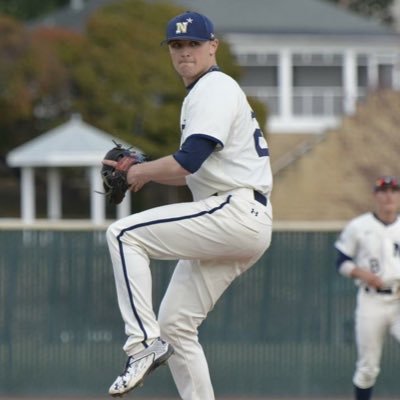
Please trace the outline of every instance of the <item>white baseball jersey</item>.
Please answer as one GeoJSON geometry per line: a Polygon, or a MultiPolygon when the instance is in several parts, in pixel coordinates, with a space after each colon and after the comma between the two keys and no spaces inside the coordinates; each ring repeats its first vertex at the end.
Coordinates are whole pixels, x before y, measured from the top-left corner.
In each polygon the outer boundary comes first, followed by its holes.
{"type": "Polygon", "coordinates": [[[350,221],[341,234],[335,246],[339,251],[352,258],[355,264],[359,267],[368,269],[377,275],[389,286],[400,281],[400,219],[398,218],[395,223],[389,225],[385,225],[370,212],[362,215],[350,221]]]}
{"type": "Polygon", "coordinates": [[[358,281],[359,288],[357,298],[357,305],[355,313],[355,327],[357,350],[357,359],[356,368],[353,378],[353,382],[356,387],[362,389],[373,388],[380,370],[380,363],[385,336],[388,331],[400,341],[400,296],[399,292],[400,278],[400,218],[390,225],[386,225],[380,221],[371,213],[366,213],[349,222],[334,245],[339,251],[352,258],[357,266],[371,271],[382,279],[386,288],[391,290],[391,293],[370,288],[358,281]]]}
{"type": "Polygon", "coordinates": [[[191,89],[183,102],[181,116],[182,144],[190,135],[205,135],[218,145],[197,171],[187,177],[187,183],[192,192],[194,201],[167,205],[136,213],[111,224],[107,231],[107,238],[114,271],[119,305],[125,324],[125,331],[128,337],[124,349],[128,355],[134,355],[160,336],[174,347],[175,353],[167,361],[181,398],[185,400],[211,400],[215,398],[204,351],[198,341],[198,327],[233,280],[252,267],[270,246],[272,231],[272,205],[268,198],[272,188],[272,179],[268,148],[259,126],[243,92],[233,79],[221,72],[213,70],[200,78],[191,89]],[[158,318],[154,314],[152,303],[150,259],[165,260],[179,260],[160,306],[158,318]]]}
{"type": "Polygon", "coordinates": [[[243,92],[237,83],[232,78],[220,71],[212,71],[202,77],[190,91],[183,102],[181,114],[182,143],[192,134],[204,134],[217,140],[219,144],[214,152],[210,155],[197,172],[187,177],[187,182],[195,200],[203,199],[215,193],[244,187],[253,189],[269,197],[272,187],[272,175],[268,158],[269,153],[266,141],[243,92]]]}

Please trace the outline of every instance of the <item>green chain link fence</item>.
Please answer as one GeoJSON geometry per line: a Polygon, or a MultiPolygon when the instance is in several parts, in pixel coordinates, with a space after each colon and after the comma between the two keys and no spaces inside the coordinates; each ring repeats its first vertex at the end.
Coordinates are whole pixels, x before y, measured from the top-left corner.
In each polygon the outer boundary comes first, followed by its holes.
{"type": "MultiPolygon", "coordinates": [[[[274,231],[272,244],[265,256],[249,271],[232,284],[200,329],[200,338],[207,355],[217,396],[319,396],[350,395],[355,356],[353,333],[353,316],[355,301],[355,289],[352,282],[337,275],[334,265],[335,253],[332,247],[338,232],[332,231],[274,231]]],[[[0,234],[0,395],[93,395],[104,394],[115,377],[123,368],[125,357],[121,348],[125,340],[123,326],[116,300],[114,281],[103,230],[53,230],[1,229],[0,234]]],[[[400,346],[390,337],[385,345],[381,373],[376,390],[376,394],[399,397],[400,346]]],[[[142,396],[176,396],[176,390],[167,368],[163,368],[151,378],[156,384],[148,384],[140,390],[142,396]]],[[[155,308],[159,304],[175,263],[152,262],[155,308]]]]}

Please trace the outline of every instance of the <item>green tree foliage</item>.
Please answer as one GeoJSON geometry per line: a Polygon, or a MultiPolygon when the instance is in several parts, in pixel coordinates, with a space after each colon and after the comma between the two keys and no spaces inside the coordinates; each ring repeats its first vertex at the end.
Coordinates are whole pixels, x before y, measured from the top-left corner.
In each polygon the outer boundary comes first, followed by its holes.
{"type": "Polygon", "coordinates": [[[349,9],[360,14],[365,16],[372,17],[379,21],[388,24],[392,24],[393,20],[390,9],[393,3],[393,0],[326,0],[338,4],[341,6],[349,9]]]}
{"type": "MultiPolygon", "coordinates": [[[[103,9],[94,16],[89,23],[87,33],[90,46],[86,64],[82,64],[78,79],[79,93],[84,102],[78,106],[90,118],[94,118],[97,123],[137,146],[153,156],[158,157],[176,150],[179,140],[179,115],[181,103],[185,93],[183,85],[171,66],[167,46],[159,45],[164,37],[166,21],[183,10],[163,4],[150,4],[139,1],[126,1],[103,9]],[[93,99],[88,103],[87,98],[93,99]]],[[[226,43],[221,43],[219,58],[222,68],[236,79],[239,75],[239,70],[232,58],[229,47],[226,43]]]]}
{"type": "Polygon", "coordinates": [[[164,35],[165,21],[176,13],[177,9],[166,5],[150,4],[140,1],[126,1],[105,8],[96,13],[88,23],[87,35],[90,46],[85,62],[81,66],[76,77],[79,108],[86,115],[107,130],[139,147],[154,157],[167,154],[177,148],[179,137],[179,112],[182,99],[185,94],[184,88],[170,65],[167,47],[159,45],[164,35]]]}
{"type": "Polygon", "coordinates": [[[62,6],[67,4],[70,0],[0,0],[0,13],[4,14],[23,20],[29,20],[37,17],[44,14],[52,11],[62,6]]]}
{"type": "MultiPolygon", "coordinates": [[[[0,114],[0,128],[2,132],[0,144],[6,151],[66,120],[71,113],[80,112],[86,121],[137,146],[154,158],[174,152],[179,144],[179,112],[186,89],[171,65],[167,47],[159,44],[164,39],[166,21],[183,10],[164,3],[150,3],[140,0],[126,0],[104,8],[93,15],[88,24],[85,36],[59,29],[42,28],[32,32],[27,31],[16,21],[5,17],[0,20],[0,69],[3,79],[0,83],[0,103],[7,112],[0,114]]],[[[219,63],[223,70],[238,80],[241,71],[234,62],[228,44],[221,42],[218,58],[219,63]]],[[[251,103],[261,123],[265,123],[265,108],[252,98],[251,103]]]]}
{"type": "Polygon", "coordinates": [[[28,140],[52,126],[56,122],[60,122],[62,117],[70,114],[71,92],[71,75],[68,65],[75,65],[67,58],[78,59],[83,52],[80,48],[79,44],[84,42],[82,38],[73,33],[59,30],[39,30],[31,34],[18,22],[12,18],[2,16],[0,20],[0,120],[0,140],[1,152],[6,152],[12,148],[28,140]],[[65,47],[73,50],[75,57],[71,57],[65,47]]]}
{"type": "Polygon", "coordinates": [[[2,131],[1,140],[3,141],[8,138],[7,131],[11,128],[13,124],[27,117],[31,112],[27,81],[28,80],[26,67],[29,62],[30,54],[30,48],[28,39],[23,30],[22,26],[14,20],[10,18],[0,16],[0,108],[1,112],[0,119],[0,127],[2,131]]]}

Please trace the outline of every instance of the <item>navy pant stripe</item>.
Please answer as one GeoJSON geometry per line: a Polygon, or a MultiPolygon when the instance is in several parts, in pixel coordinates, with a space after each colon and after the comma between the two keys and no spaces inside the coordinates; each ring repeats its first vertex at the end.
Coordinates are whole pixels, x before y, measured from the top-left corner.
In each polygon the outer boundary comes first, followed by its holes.
{"type": "Polygon", "coordinates": [[[210,210],[202,211],[198,213],[185,216],[175,217],[157,220],[149,221],[131,226],[123,229],[117,237],[118,242],[121,261],[124,275],[125,281],[127,288],[129,299],[132,309],[134,315],[144,336],[144,339],[142,343],[146,348],[147,346],[146,341],[148,336],[142,321],[135,306],[132,291],[129,282],[127,267],[124,254],[123,245],[121,238],[126,232],[146,226],[177,221],[196,218],[204,215],[211,214],[221,209],[230,202],[231,196],[230,194],[225,201],[218,206],[210,210]]]}
{"type": "Polygon", "coordinates": [[[140,318],[135,307],[132,293],[131,288],[129,284],[129,279],[128,277],[126,265],[125,258],[123,250],[123,244],[118,238],[119,244],[119,248],[122,264],[124,276],[130,302],[132,310],[138,323],[140,328],[144,335],[144,338],[142,343],[146,348],[147,346],[146,340],[148,339],[146,331],[140,318]]]}

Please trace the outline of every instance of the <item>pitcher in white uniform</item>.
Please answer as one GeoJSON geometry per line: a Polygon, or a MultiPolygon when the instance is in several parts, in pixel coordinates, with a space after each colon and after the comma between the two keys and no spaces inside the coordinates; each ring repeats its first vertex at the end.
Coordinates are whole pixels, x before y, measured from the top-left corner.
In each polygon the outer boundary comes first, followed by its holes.
{"type": "Polygon", "coordinates": [[[168,48],[173,66],[187,88],[187,94],[183,102],[180,121],[181,147],[172,155],[131,167],[126,175],[134,193],[149,181],[170,185],[189,185],[194,201],[154,208],[124,218],[112,224],[106,233],[114,271],[119,307],[124,321],[127,338],[124,349],[128,357],[125,369],[110,387],[109,393],[114,396],[120,396],[141,384],[146,375],[167,360],[181,398],[185,400],[211,400],[215,398],[206,358],[198,339],[198,328],[232,281],[254,265],[270,246],[272,226],[272,208],[269,200],[272,188],[272,178],[268,146],[252,109],[238,83],[219,69],[216,60],[218,45],[212,22],[206,16],[189,11],[170,20],[167,26],[165,42],[168,48]],[[179,260],[161,304],[158,317],[154,313],[152,303],[152,280],[149,265],[151,259],[164,260],[179,260]]]}
{"type": "Polygon", "coordinates": [[[382,176],[375,182],[374,191],[375,210],[357,217],[347,224],[335,245],[338,252],[337,266],[341,274],[354,280],[358,286],[357,305],[355,315],[356,340],[358,357],[353,381],[356,400],[370,400],[375,383],[380,370],[380,361],[385,337],[388,331],[400,342],[400,221],[398,214],[400,203],[400,186],[397,178],[390,176],[382,176]]]}

